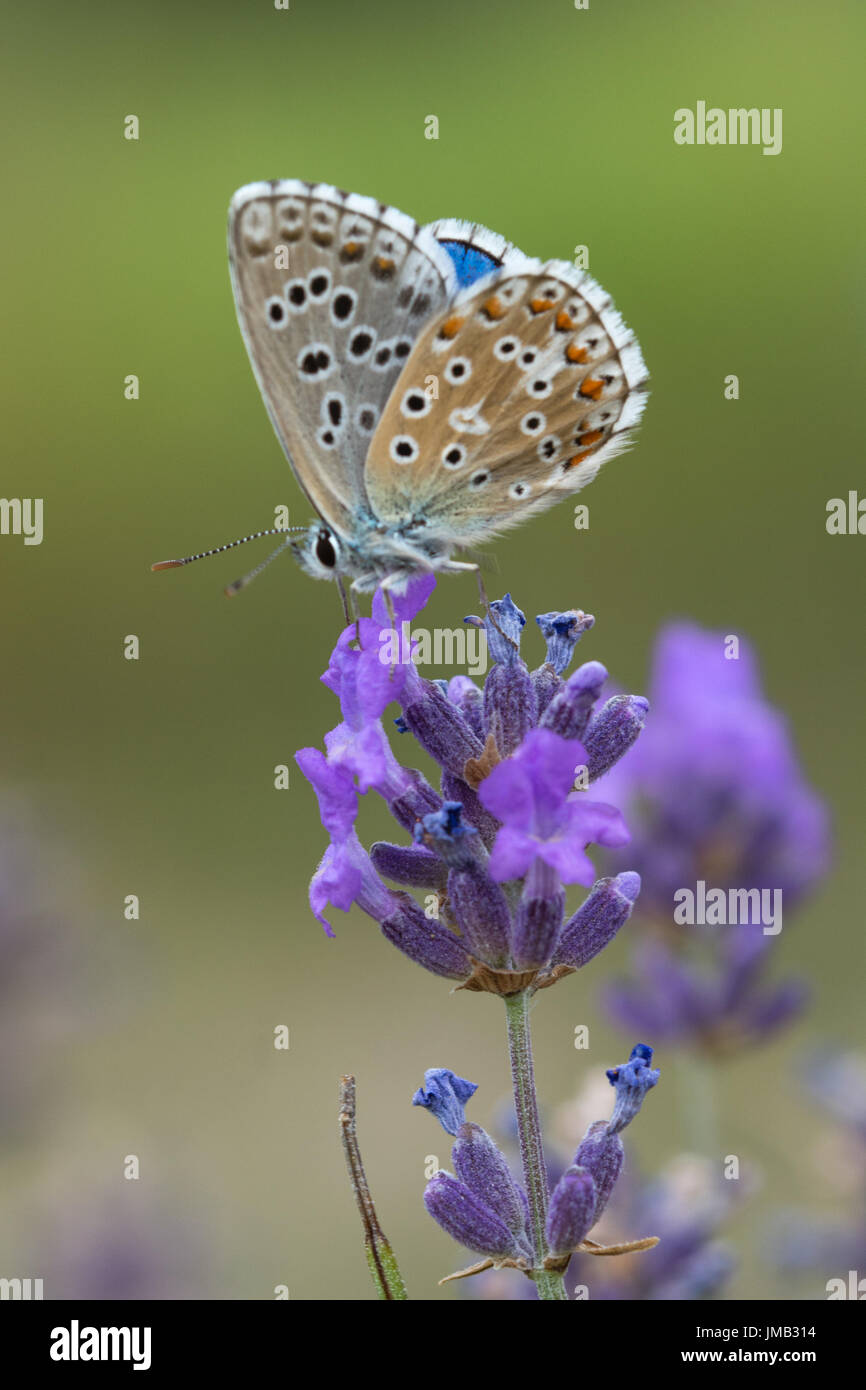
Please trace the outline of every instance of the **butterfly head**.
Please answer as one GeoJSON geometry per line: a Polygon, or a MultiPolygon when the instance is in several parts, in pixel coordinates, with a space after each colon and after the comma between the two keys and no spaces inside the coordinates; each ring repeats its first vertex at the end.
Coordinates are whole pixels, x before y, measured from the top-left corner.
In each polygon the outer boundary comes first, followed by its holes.
{"type": "Polygon", "coordinates": [[[290,547],[296,560],[303,570],[312,577],[322,579],[333,579],[339,576],[345,565],[343,548],[334,530],[324,521],[316,521],[309,526],[303,534],[290,542],[290,547]]]}

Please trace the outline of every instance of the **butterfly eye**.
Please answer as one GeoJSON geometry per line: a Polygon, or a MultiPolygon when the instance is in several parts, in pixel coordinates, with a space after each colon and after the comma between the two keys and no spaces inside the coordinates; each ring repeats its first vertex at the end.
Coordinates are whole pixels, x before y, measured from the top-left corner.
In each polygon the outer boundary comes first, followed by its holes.
{"type": "Polygon", "coordinates": [[[322,566],[328,569],[332,569],[336,567],[338,556],[336,544],[330,532],[323,530],[318,533],[315,545],[315,557],[322,566]]]}

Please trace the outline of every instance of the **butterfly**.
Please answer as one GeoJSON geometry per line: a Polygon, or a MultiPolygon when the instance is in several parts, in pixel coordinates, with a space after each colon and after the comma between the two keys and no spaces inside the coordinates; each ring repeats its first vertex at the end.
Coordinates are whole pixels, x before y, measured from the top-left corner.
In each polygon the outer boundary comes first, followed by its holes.
{"type": "MultiPolygon", "coordinates": [[[[306,527],[264,531],[203,554],[215,554],[261,535],[279,534],[302,568],[314,578],[337,579],[346,610],[345,579],[355,592],[403,588],[421,571],[456,572],[479,568],[455,556],[541,512],[591,481],[603,463],[627,447],[645,406],[647,374],[639,346],[603,290],[589,275],[564,261],[532,259],[486,227],[446,219],[423,226],[393,207],[328,185],[286,180],[249,184],[235,192],[229,208],[228,251],[237,315],[250,362],[277,436],[317,519],[306,527]]],[[[153,566],[174,568],[200,556],[153,566]]],[[[233,593],[263,566],[227,590],[233,593]]]]}

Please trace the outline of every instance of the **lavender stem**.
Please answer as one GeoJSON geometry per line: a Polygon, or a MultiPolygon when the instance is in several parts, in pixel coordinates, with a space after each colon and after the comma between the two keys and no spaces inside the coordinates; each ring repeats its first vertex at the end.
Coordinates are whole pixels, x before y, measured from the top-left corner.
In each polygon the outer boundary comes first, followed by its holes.
{"type": "Polygon", "coordinates": [[[567,1300],[562,1274],[542,1269],[547,1250],[545,1230],[548,1200],[548,1182],[535,1089],[529,1018],[529,995],[524,991],[505,998],[509,1052],[511,1064],[514,1098],[525,1184],[529,1202],[536,1267],[533,1276],[540,1300],[567,1300]]]}

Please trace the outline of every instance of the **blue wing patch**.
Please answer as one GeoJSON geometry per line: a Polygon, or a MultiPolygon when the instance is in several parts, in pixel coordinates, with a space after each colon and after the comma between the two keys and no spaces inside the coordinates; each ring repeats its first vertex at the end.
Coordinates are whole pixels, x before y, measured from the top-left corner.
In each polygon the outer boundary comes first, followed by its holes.
{"type": "Polygon", "coordinates": [[[457,273],[459,288],[464,288],[473,284],[484,276],[501,267],[502,260],[475,245],[455,240],[442,240],[440,243],[452,259],[457,273]]]}

